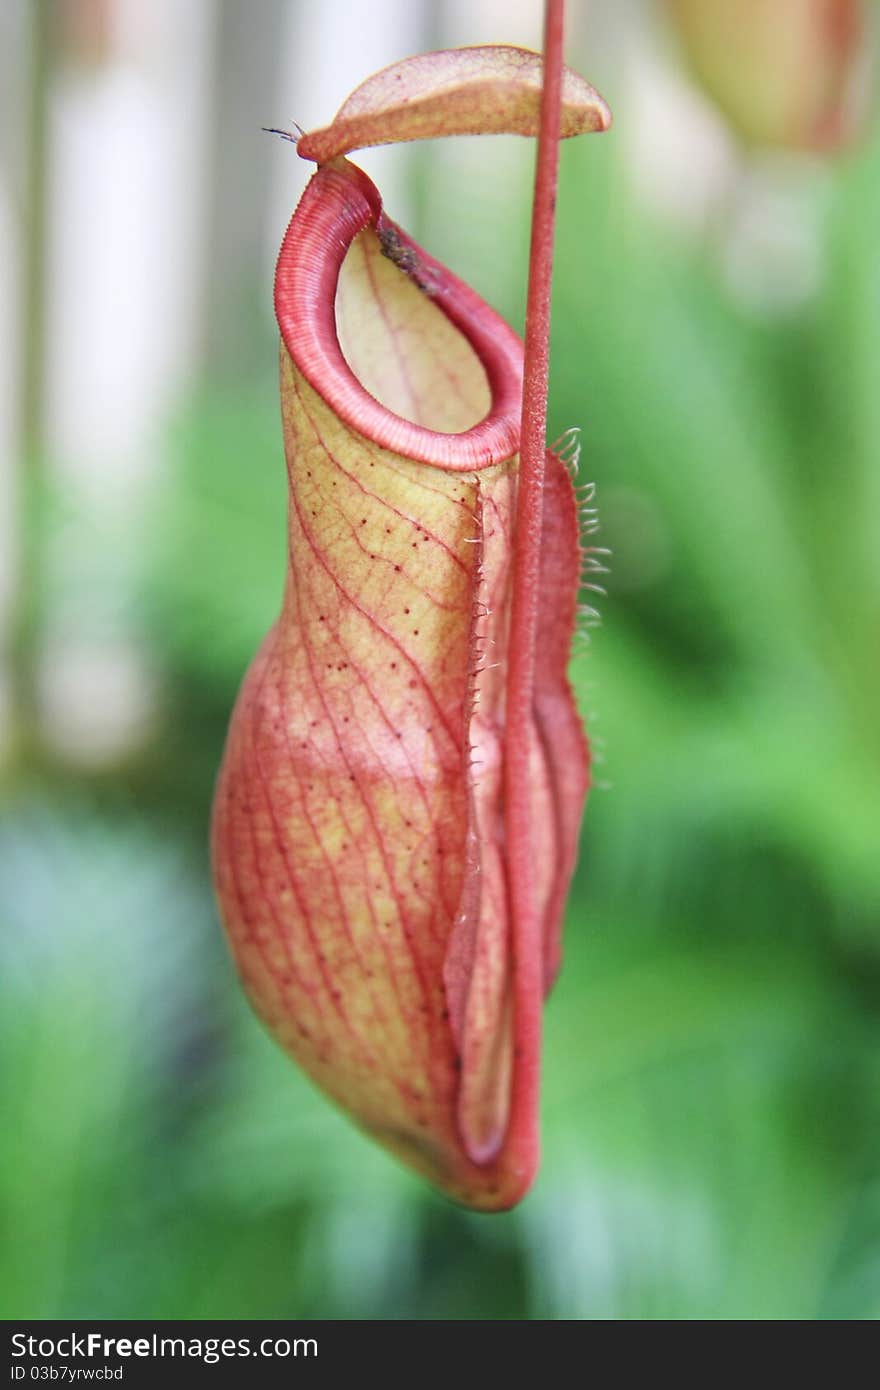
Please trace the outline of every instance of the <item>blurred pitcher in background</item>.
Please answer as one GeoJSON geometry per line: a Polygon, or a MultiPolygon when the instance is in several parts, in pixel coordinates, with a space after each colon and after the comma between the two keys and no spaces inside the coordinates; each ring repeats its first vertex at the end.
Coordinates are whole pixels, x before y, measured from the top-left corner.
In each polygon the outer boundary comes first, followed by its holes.
{"type": "Polygon", "coordinates": [[[865,0],[665,0],[693,74],[736,131],[749,144],[820,152],[835,151],[852,140],[862,127],[866,111],[869,22],[865,0]]]}

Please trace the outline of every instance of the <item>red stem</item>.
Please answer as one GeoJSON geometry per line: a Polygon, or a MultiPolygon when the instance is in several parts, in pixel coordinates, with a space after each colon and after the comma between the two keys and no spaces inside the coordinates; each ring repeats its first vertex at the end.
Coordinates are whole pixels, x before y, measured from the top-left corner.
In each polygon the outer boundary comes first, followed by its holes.
{"type": "Polygon", "coordinates": [[[519,477],[512,584],[512,601],[508,653],[505,776],[506,843],[513,937],[515,1035],[518,1047],[514,1076],[513,1113],[522,1118],[536,1113],[539,1098],[541,1018],[544,991],[542,925],[537,899],[532,858],[530,765],[533,741],[534,674],[541,553],[548,386],[550,302],[560,126],[564,12],[564,0],[546,0],[543,81],[532,220],[526,324],[519,477]]]}

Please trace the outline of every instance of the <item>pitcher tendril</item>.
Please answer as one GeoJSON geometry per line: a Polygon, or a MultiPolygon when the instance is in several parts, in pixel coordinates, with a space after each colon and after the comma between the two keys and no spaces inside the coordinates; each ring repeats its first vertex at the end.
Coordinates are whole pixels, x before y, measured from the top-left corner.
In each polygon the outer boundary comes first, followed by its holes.
{"type": "Polygon", "coordinates": [[[550,305],[560,129],[564,13],[563,0],[548,0],[545,20],[544,65],[532,219],[525,339],[519,473],[512,572],[512,593],[507,680],[507,734],[505,768],[507,859],[511,911],[517,1028],[533,1035],[535,1044],[514,1074],[519,1104],[538,1115],[542,1003],[547,983],[544,978],[541,923],[532,862],[532,798],[530,792],[530,765],[532,760],[535,653],[538,630],[549,369],[550,305]]]}

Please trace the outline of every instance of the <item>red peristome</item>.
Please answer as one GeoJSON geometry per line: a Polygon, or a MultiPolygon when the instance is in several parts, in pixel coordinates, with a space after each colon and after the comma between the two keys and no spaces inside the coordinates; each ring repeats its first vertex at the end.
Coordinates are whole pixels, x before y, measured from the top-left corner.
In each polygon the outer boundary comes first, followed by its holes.
{"type": "MultiPolygon", "coordinates": [[[[537,1089],[518,1081],[538,1068],[539,1033],[515,1004],[517,961],[511,935],[505,829],[505,695],[522,358],[521,341],[477,296],[385,219],[377,191],[360,171],[344,161],[317,171],[288,227],[276,275],[276,303],[282,336],[281,391],[289,483],[289,566],[282,611],[245,680],[234,712],[215,799],[213,845],[217,896],[237,965],[255,1007],[281,1045],[368,1132],[457,1201],[483,1210],[506,1209],[528,1190],[538,1163],[537,1089]],[[410,296],[394,323],[419,352],[430,352],[430,315],[438,310],[464,335],[484,369],[492,402],[484,419],[455,434],[404,419],[369,393],[349,367],[337,338],[335,307],[341,266],[356,237],[376,237],[399,267],[376,293],[379,312],[398,312],[389,295],[410,296]]],[[[588,776],[586,745],[566,677],[580,567],[575,499],[565,468],[552,453],[547,459],[538,613],[538,662],[527,764],[542,955],[547,983],[557,968],[559,930],[588,776]]],[[[364,277],[377,265],[371,241],[364,277]]]]}
{"type": "Polygon", "coordinates": [[[513,456],[518,446],[522,377],[522,346],[516,334],[470,288],[420,248],[384,214],[377,188],[358,167],[343,158],[315,173],[287,230],[279,256],[275,284],[275,308],[283,342],[300,372],[350,427],[379,445],[412,459],[457,471],[480,469],[513,456]],[[417,257],[421,282],[439,308],[468,339],[485,367],[493,401],[487,417],[465,434],[450,435],[422,427],[383,408],[363,387],[344,359],[337,336],[335,316],[336,287],[340,269],[355,236],[368,226],[417,257]]]}

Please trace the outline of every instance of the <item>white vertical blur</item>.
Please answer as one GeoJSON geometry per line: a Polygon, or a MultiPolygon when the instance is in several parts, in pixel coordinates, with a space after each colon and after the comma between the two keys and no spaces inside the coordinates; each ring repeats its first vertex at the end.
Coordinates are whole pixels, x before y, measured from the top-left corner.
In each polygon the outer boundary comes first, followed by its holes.
{"type": "MultiPolygon", "coordinates": [[[[321,3],[291,4],[288,9],[276,90],[267,93],[262,125],[291,129],[295,123],[306,129],[328,124],[343,101],[367,76],[399,59],[424,50],[431,41],[428,28],[432,6],[428,0],[325,0],[321,3]]],[[[314,166],[299,159],[292,147],[279,139],[272,151],[272,189],[266,224],[266,261],[272,270],[283,231],[314,166]]],[[[411,152],[406,146],[363,151],[354,158],[377,183],[390,214],[405,227],[413,221],[408,171],[411,152]]]]}
{"type": "MultiPolygon", "coordinates": [[[[534,169],[534,142],[513,135],[437,141],[430,150],[431,176],[427,190],[425,241],[429,249],[465,280],[475,285],[487,301],[513,315],[524,312],[529,230],[521,211],[527,205],[534,169]],[[520,286],[520,303],[511,303],[511,288],[520,286]]],[[[478,6],[466,0],[446,0],[439,12],[435,41],[440,48],[500,42],[540,51],[543,37],[543,0],[483,0],[478,6]]]]}
{"type": "Polygon", "coordinates": [[[62,498],[50,552],[52,604],[40,678],[44,734],[61,751],[93,761],[118,755],[149,726],[155,684],[146,657],[132,631],[131,615],[146,481],[156,463],[163,421],[194,365],[201,291],[198,250],[204,231],[206,146],[214,5],[208,0],[116,0],[108,9],[107,50],[99,64],[68,62],[55,72],[50,98],[46,364],[47,450],[62,498]],[[109,542],[127,532],[133,537],[129,548],[109,542]]]}
{"type": "Polygon", "coordinates": [[[19,437],[20,332],[24,309],[21,292],[22,276],[21,239],[19,233],[19,211],[23,190],[23,169],[20,157],[21,133],[27,102],[23,75],[25,64],[16,60],[26,49],[26,17],[21,0],[0,7],[0,757],[8,728],[9,685],[8,672],[8,642],[13,613],[17,551],[15,531],[16,506],[15,469],[19,437]]]}
{"type": "Polygon", "coordinates": [[[729,191],[737,173],[738,157],[735,142],[724,122],[697,90],[683,80],[674,58],[673,37],[658,14],[644,24],[630,26],[625,37],[622,115],[617,127],[625,149],[632,180],[641,198],[651,209],[686,232],[703,233],[717,224],[726,207],[729,191]]]}

